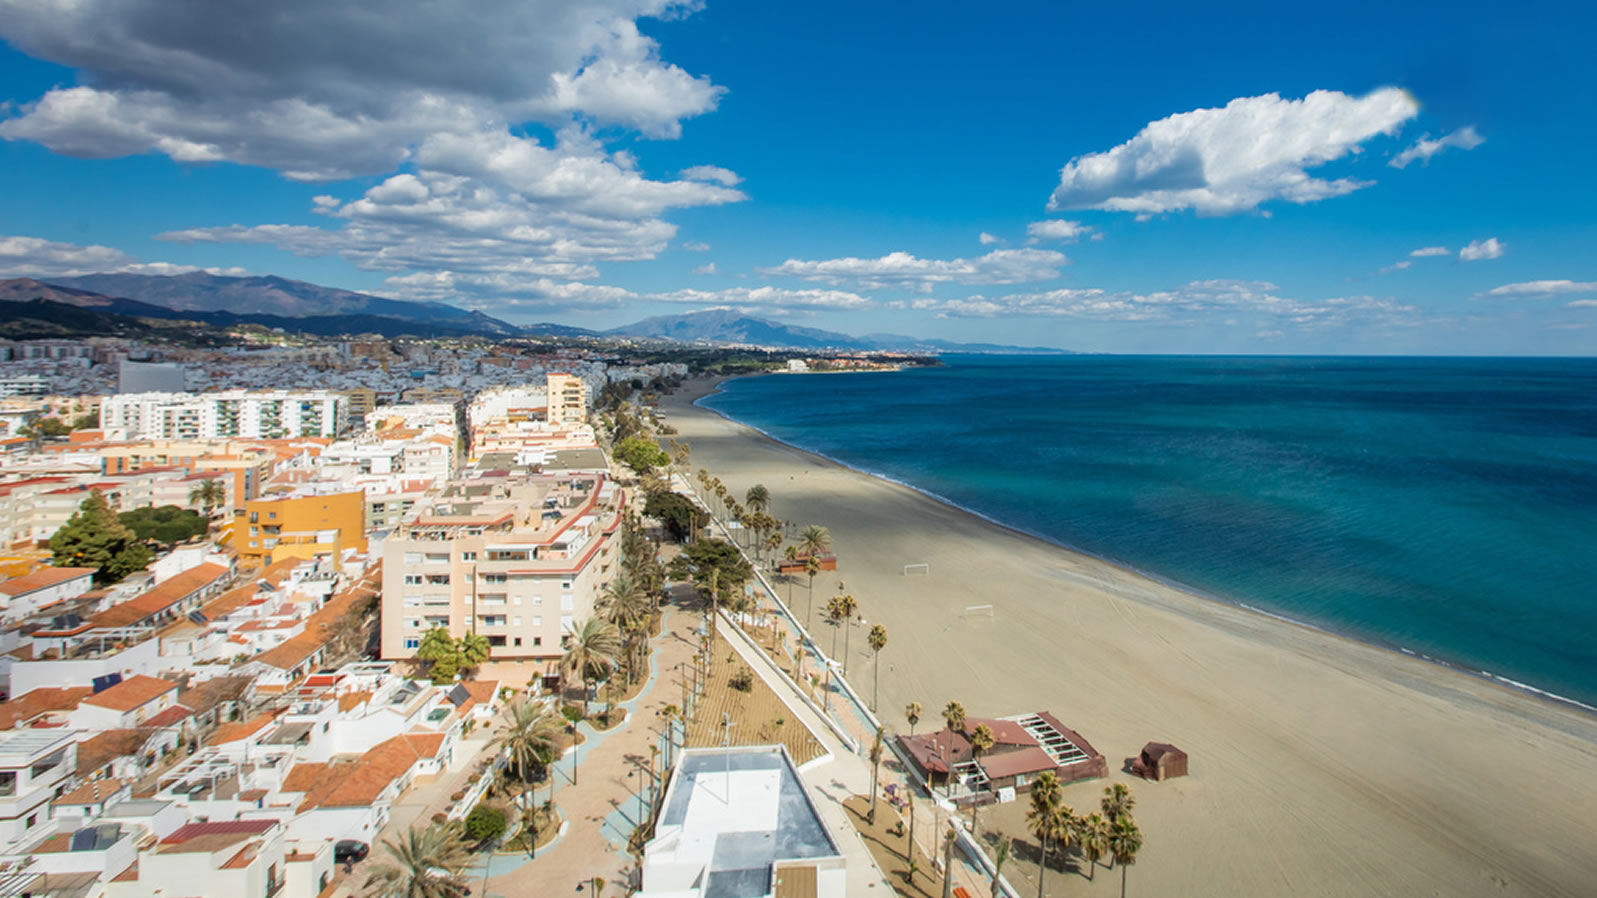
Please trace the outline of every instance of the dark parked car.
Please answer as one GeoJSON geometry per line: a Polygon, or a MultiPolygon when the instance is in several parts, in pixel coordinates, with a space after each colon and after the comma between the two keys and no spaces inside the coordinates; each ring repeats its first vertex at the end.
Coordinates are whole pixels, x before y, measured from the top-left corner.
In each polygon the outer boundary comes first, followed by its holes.
{"type": "Polygon", "coordinates": [[[351,864],[358,862],[366,858],[369,852],[369,847],[366,843],[354,840],[341,840],[335,844],[334,857],[336,863],[351,864]]]}

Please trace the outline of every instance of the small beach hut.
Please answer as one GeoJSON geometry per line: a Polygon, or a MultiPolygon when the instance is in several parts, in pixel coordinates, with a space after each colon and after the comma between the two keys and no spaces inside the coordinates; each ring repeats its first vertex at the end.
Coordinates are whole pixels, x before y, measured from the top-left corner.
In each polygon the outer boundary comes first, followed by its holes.
{"type": "Polygon", "coordinates": [[[1186,753],[1175,746],[1167,743],[1149,742],[1142,750],[1139,757],[1132,762],[1133,773],[1147,779],[1162,781],[1170,778],[1188,775],[1188,758],[1186,753]]]}

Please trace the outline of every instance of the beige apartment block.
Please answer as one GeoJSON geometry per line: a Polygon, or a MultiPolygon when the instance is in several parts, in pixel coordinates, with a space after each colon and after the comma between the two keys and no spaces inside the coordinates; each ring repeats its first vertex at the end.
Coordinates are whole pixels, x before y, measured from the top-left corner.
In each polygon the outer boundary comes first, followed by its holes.
{"type": "Polygon", "coordinates": [[[599,474],[557,476],[506,470],[490,472],[455,481],[429,497],[414,518],[399,528],[384,543],[381,652],[384,659],[412,658],[427,630],[442,625],[457,637],[473,631],[488,638],[494,659],[536,661],[528,676],[556,676],[566,634],[594,612],[595,602],[619,566],[618,533],[626,496],[616,484],[599,474]]]}
{"type": "Polygon", "coordinates": [[[545,376],[548,404],[548,422],[555,427],[567,427],[581,425],[586,422],[586,386],[582,380],[572,375],[564,373],[550,373],[545,376]]]}

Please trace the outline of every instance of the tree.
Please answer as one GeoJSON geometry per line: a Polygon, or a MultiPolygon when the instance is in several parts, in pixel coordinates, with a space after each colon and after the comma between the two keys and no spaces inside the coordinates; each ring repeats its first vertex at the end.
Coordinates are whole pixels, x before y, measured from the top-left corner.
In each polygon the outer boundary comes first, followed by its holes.
{"type": "Polygon", "coordinates": [[[1010,858],[1012,851],[1012,839],[1000,834],[995,849],[993,861],[994,867],[990,890],[990,898],[999,898],[999,891],[1003,868],[1010,858]]]}
{"type": "Polygon", "coordinates": [[[887,631],[882,624],[873,625],[868,635],[868,644],[873,654],[873,690],[872,711],[876,709],[879,698],[879,673],[880,653],[886,646],[888,642],[887,631]]]}
{"type": "Polygon", "coordinates": [[[942,898],[953,898],[953,881],[954,877],[952,864],[953,858],[953,851],[957,838],[957,831],[952,818],[944,835],[943,888],[942,898]]]}
{"type": "MultiPolygon", "coordinates": [[[[978,763],[981,756],[995,745],[995,738],[990,728],[985,724],[979,724],[972,733],[970,737],[972,749],[972,761],[978,763]]],[[[972,833],[979,833],[979,812],[980,802],[972,804],[972,833]]]]}
{"type": "Polygon", "coordinates": [[[644,514],[660,520],[674,539],[679,542],[691,542],[698,530],[708,523],[708,514],[686,497],[674,492],[652,493],[647,497],[644,508],[644,514]]]}
{"type": "MultiPolygon", "coordinates": [[[[1055,771],[1046,770],[1033,783],[1030,795],[1031,807],[1027,814],[1027,825],[1032,834],[1038,838],[1039,846],[1038,897],[1043,897],[1047,855],[1050,841],[1059,835],[1061,820],[1060,785],[1055,771]]],[[[1064,817],[1067,822],[1070,813],[1067,808],[1064,817]]]]}
{"type": "Polygon", "coordinates": [[[717,599],[724,601],[739,592],[753,575],[752,567],[736,547],[722,539],[702,539],[682,549],[682,553],[669,564],[669,571],[674,579],[691,579],[702,594],[708,589],[712,570],[717,574],[717,599]]]}
{"type": "Polygon", "coordinates": [[[464,898],[470,891],[463,873],[469,861],[469,855],[458,824],[434,824],[424,828],[413,826],[395,840],[385,840],[383,846],[390,856],[390,864],[376,869],[368,883],[368,895],[386,898],[464,898]]]}
{"type": "Polygon", "coordinates": [[[851,653],[851,637],[852,629],[851,622],[858,612],[858,602],[852,594],[844,594],[841,598],[840,609],[843,613],[841,625],[845,631],[845,652],[843,658],[843,672],[846,677],[848,663],[851,653]]]}
{"type": "Polygon", "coordinates": [[[430,675],[435,683],[443,683],[453,680],[463,666],[460,644],[452,637],[447,628],[439,626],[426,631],[421,639],[416,654],[419,660],[431,662],[430,675]]]}
{"type": "MultiPolygon", "coordinates": [[[[966,713],[962,704],[957,701],[950,701],[941,713],[950,734],[950,744],[952,744],[952,735],[954,731],[964,732],[966,717],[966,713]]],[[[955,778],[951,769],[947,776],[947,794],[952,796],[955,778]]]]}
{"type": "Polygon", "coordinates": [[[905,716],[909,725],[911,737],[913,736],[915,727],[918,723],[923,711],[921,703],[913,701],[905,707],[905,716]]]}
{"type": "Polygon", "coordinates": [[[1095,869],[1098,863],[1106,854],[1108,849],[1109,822],[1100,814],[1094,813],[1078,821],[1078,842],[1084,856],[1089,862],[1089,879],[1095,878],[1095,869]]]}
{"type": "Polygon", "coordinates": [[[600,678],[614,668],[621,653],[621,640],[615,626],[598,617],[590,617],[576,625],[574,631],[569,636],[569,642],[562,664],[562,672],[575,673],[582,682],[583,709],[584,717],[588,713],[590,684],[593,679],[600,678]]]}
{"type": "Polygon", "coordinates": [[[468,670],[476,668],[489,659],[491,655],[491,645],[486,636],[474,632],[463,635],[458,641],[458,654],[461,668],[468,670]]]}
{"type": "Polygon", "coordinates": [[[805,566],[805,572],[809,581],[809,591],[807,603],[807,625],[813,625],[813,587],[815,578],[821,572],[821,567],[817,558],[811,556],[806,559],[805,566]]]}
{"type": "Polygon", "coordinates": [[[77,430],[94,429],[100,427],[100,419],[98,411],[81,414],[74,418],[71,424],[71,429],[75,431],[77,430]]]}
{"type": "Polygon", "coordinates": [[[501,809],[484,804],[479,804],[470,811],[465,819],[465,834],[470,840],[481,843],[501,837],[507,829],[507,820],[505,812],[501,809]]]}
{"type": "Polygon", "coordinates": [[[871,790],[867,816],[867,824],[874,825],[880,762],[882,758],[884,749],[884,727],[878,726],[875,732],[869,756],[872,764],[871,790]]]}
{"type": "Polygon", "coordinates": [[[1118,818],[1108,826],[1107,845],[1109,854],[1114,861],[1120,865],[1122,873],[1122,898],[1124,898],[1126,890],[1126,871],[1134,863],[1143,843],[1142,834],[1130,816],[1126,815],[1118,818]]]}
{"type": "Polygon", "coordinates": [[[202,507],[207,515],[213,514],[215,508],[224,503],[227,497],[227,489],[220,478],[209,478],[197,482],[191,489],[188,495],[188,501],[190,505],[198,505],[202,507]]]}
{"type": "Polygon", "coordinates": [[[620,461],[640,474],[670,464],[671,458],[656,442],[642,435],[631,435],[622,439],[616,444],[613,454],[620,461]]]}
{"type": "Polygon", "coordinates": [[[823,554],[831,547],[831,538],[828,528],[818,525],[809,525],[802,532],[798,542],[800,553],[815,557],[823,554]]]}
{"type": "Polygon", "coordinates": [[[102,493],[94,489],[73,516],[50,537],[54,565],[95,568],[95,581],[101,585],[114,583],[149,563],[149,551],[130,529],[120,522],[102,493]]]}
{"type": "Polygon", "coordinates": [[[155,508],[137,508],[117,515],[117,520],[132,531],[135,537],[141,542],[153,542],[170,546],[204,535],[209,531],[210,521],[198,512],[173,505],[168,505],[155,508]]]}
{"type": "Polygon", "coordinates": [[[849,616],[848,600],[853,597],[840,594],[835,596],[829,601],[826,611],[826,620],[834,627],[832,651],[832,657],[836,659],[835,643],[838,628],[842,627],[849,616]]]}
{"type": "Polygon", "coordinates": [[[632,680],[636,670],[639,651],[646,643],[648,624],[654,609],[652,600],[624,565],[622,570],[603,588],[596,608],[624,637],[628,682],[632,680]]]}
{"type": "Polygon", "coordinates": [[[1129,816],[1135,805],[1135,799],[1128,786],[1122,783],[1115,783],[1104,788],[1101,803],[1101,807],[1104,818],[1110,822],[1117,820],[1124,816],[1129,816]]]}
{"type": "Polygon", "coordinates": [[[768,489],[762,484],[756,484],[745,493],[745,501],[750,510],[757,512],[765,512],[769,509],[770,494],[768,489]]]}

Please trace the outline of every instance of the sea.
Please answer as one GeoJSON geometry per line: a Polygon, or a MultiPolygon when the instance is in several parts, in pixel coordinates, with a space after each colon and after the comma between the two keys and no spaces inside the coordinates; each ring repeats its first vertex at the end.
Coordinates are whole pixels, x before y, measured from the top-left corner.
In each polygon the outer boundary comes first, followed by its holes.
{"type": "Polygon", "coordinates": [[[1597,712],[1597,359],[1031,356],[954,355],[936,367],[887,372],[765,376],[731,380],[700,404],[799,448],[906,485],[1015,529],[1125,566],[1197,593],[1402,651],[1597,712]]]}

